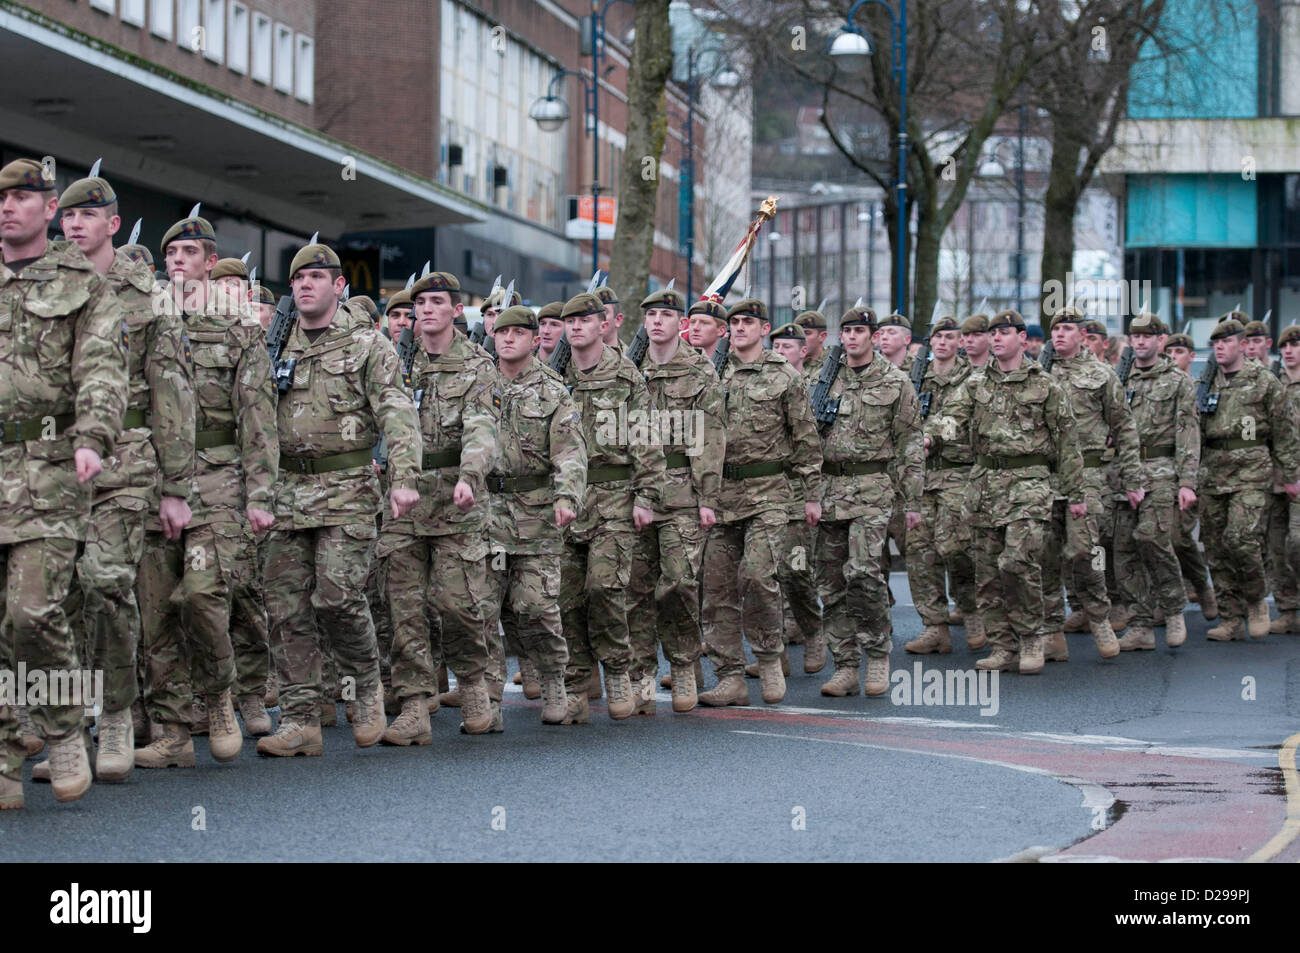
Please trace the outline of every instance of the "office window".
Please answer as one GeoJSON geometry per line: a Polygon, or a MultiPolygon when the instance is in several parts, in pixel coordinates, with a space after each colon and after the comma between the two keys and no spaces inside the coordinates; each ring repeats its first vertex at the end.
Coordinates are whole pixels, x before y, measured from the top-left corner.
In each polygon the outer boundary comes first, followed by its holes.
{"type": "Polygon", "coordinates": [[[177,29],[176,38],[178,45],[193,52],[198,52],[200,48],[200,39],[199,0],[177,0],[176,17],[176,25],[177,29]]]}
{"type": "Polygon", "coordinates": [[[150,7],[150,29],[153,34],[164,39],[171,39],[173,35],[174,21],[174,11],[173,0],[152,0],[150,7]]]}
{"type": "Polygon", "coordinates": [[[275,26],[274,45],[274,84],[276,89],[282,92],[293,93],[293,32],[288,26],[277,22],[275,26]]]}
{"type": "Polygon", "coordinates": [[[111,15],[115,9],[115,4],[114,0],[90,0],[90,4],[92,8],[111,15]]]}
{"type": "Polygon", "coordinates": [[[231,70],[242,74],[248,72],[249,60],[249,33],[250,25],[248,8],[244,4],[232,2],[229,9],[227,63],[231,70]]]}
{"type": "Polygon", "coordinates": [[[314,74],[314,42],[311,38],[299,34],[296,38],[295,81],[295,98],[310,104],[313,100],[314,74]]]}
{"type": "Polygon", "coordinates": [[[214,62],[219,63],[223,61],[225,53],[225,0],[204,0],[204,33],[203,51],[206,58],[214,62]]]}
{"type": "Polygon", "coordinates": [[[251,75],[254,80],[263,84],[270,84],[272,77],[272,21],[267,15],[255,12],[252,18],[252,36],[251,75]]]}
{"type": "Polygon", "coordinates": [[[124,23],[139,27],[145,24],[146,9],[145,0],[122,0],[121,9],[121,18],[124,23]]]}

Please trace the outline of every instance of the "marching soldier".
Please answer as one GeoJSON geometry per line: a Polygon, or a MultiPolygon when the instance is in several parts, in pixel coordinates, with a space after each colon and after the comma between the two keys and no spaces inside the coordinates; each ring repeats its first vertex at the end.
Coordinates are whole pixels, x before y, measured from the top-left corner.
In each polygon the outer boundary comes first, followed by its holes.
{"type": "Polygon", "coordinates": [[[928,455],[941,454],[948,439],[971,443],[975,461],[965,497],[965,510],[973,521],[977,608],[993,653],[975,663],[977,669],[1035,674],[1043,670],[1043,641],[1052,634],[1044,604],[1043,566],[1049,559],[1047,536],[1051,531],[1054,491],[1050,473],[1055,467],[1060,492],[1067,499],[1070,520],[1083,520],[1088,509],[1073,415],[1064,386],[1022,353],[1026,338],[1022,316],[1010,309],[990,318],[992,361],[951,399],[933,433],[926,437],[928,455]]]}
{"type": "MultiPolygon", "coordinates": [[[[17,159],[0,168],[0,300],[0,357],[7,371],[0,380],[0,473],[5,487],[0,499],[0,590],[5,600],[0,664],[24,663],[32,669],[75,671],[80,665],[78,645],[63,609],[75,572],[79,541],[86,540],[92,500],[88,483],[101,472],[102,462],[114,449],[128,400],[128,380],[123,348],[123,311],[108,282],[74,244],[47,240],[47,228],[59,209],[52,173],[34,159],[17,159]]],[[[92,777],[82,730],[83,707],[61,701],[32,708],[33,720],[49,742],[53,792],[60,803],[79,799],[90,788],[92,777]]],[[[25,753],[14,708],[0,704],[0,810],[23,807],[21,772],[25,753]]]]}
{"type": "Polygon", "coordinates": [[[905,374],[911,371],[911,357],[909,347],[912,337],[910,320],[901,314],[894,313],[878,320],[875,335],[875,346],[883,357],[896,367],[901,368],[905,374]]]}
{"type": "Polygon", "coordinates": [[[782,557],[792,489],[785,473],[788,466],[801,487],[806,521],[815,526],[821,515],[821,449],[805,391],[798,375],[780,355],[762,348],[762,339],[771,331],[765,304],[747,297],[726,312],[732,343],[722,375],[727,428],[718,520],[705,546],[703,611],[704,631],[719,683],[699,696],[700,703],[711,706],[749,705],[749,694],[743,678],[744,656],[742,633],[749,639],[760,666],[761,693],[765,704],[783,701],[786,687],[780,661],[782,647],[778,562],[782,557]]]}
{"type": "MultiPolygon", "coordinates": [[[[1270,565],[1273,571],[1272,591],[1279,616],[1270,625],[1270,633],[1300,633],[1300,595],[1297,591],[1297,577],[1300,572],[1300,505],[1294,504],[1286,493],[1281,473],[1275,466],[1269,528],[1270,565]]],[[[1292,419],[1300,427],[1300,325],[1291,325],[1278,336],[1282,365],[1280,377],[1292,419]]]]}
{"type": "Polygon", "coordinates": [[[1194,343],[1188,334],[1172,334],[1167,337],[1163,352],[1171,361],[1178,370],[1190,376],[1190,368],[1195,355],[1194,343]]]}
{"type": "Polygon", "coordinates": [[[271,525],[269,507],[277,466],[272,374],[262,329],[246,306],[209,281],[217,260],[215,235],[208,220],[194,216],[177,222],[164,234],[162,248],[173,300],[180,303],[194,370],[195,423],[195,473],[192,518],[180,540],[170,539],[165,526],[149,525],[136,587],[142,615],[142,643],[148,659],[149,713],[160,734],[135,754],[135,765],[142,768],[195,767],[192,727],[199,719],[200,701],[205,702],[211,753],[217,762],[236,759],[243,743],[230,695],[237,680],[230,624],[234,591],[247,581],[242,572],[247,565],[244,519],[257,534],[271,525]],[[178,607],[171,597],[179,590],[184,602],[178,607]]]}
{"type": "Polygon", "coordinates": [[[537,338],[537,358],[544,363],[548,363],[553,353],[564,333],[564,324],[562,316],[565,301],[556,301],[547,304],[540,309],[537,315],[539,326],[537,338]]]}
{"type": "Polygon", "coordinates": [[[866,694],[876,696],[888,691],[892,626],[882,557],[895,504],[902,500],[907,531],[919,526],[924,460],[918,398],[908,377],[883,356],[873,355],[869,309],[853,309],[842,317],[839,334],[846,355],[829,395],[839,405],[834,422],[824,429],[823,509],[818,542],[819,577],[827,638],[835,666],[833,677],[820,688],[823,695],[842,697],[860,692],[859,669],[862,655],[866,653],[866,694]]]}
{"type": "Polygon", "coordinates": [[[612,289],[605,284],[597,287],[593,293],[599,301],[603,308],[606,322],[602,337],[604,343],[616,349],[621,355],[624,347],[619,336],[619,330],[624,322],[624,316],[620,309],[617,297],[612,289]]]}
{"type": "Polygon", "coordinates": [[[1220,601],[1221,623],[1207,633],[1210,640],[1223,641],[1245,638],[1247,628],[1241,617],[1249,615],[1249,636],[1262,639],[1270,632],[1266,573],[1264,565],[1265,523],[1276,464],[1283,489],[1292,500],[1300,493],[1300,443],[1282,384],[1262,365],[1245,359],[1241,338],[1243,324],[1229,316],[1215,327],[1210,336],[1218,366],[1212,386],[1218,397],[1217,408],[1201,415],[1202,439],[1200,518],[1207,559],[1220,601]]]}
{"type": "Polygon", "coordinates": [[[355,690],[353,739],[360,748],[376,744],[386,728],[375,631],[364,589],[377,535],[376,519],[382,499],[371,451],[383,435],[389,448],[390,511],[396,520],[418,504],[421,440],[418,420],[410,398],[402,388],[396,352],[371,325],[338,302],[345,283],[337,253],[321,243],[302,247],[290,264],[290,280],[299,317],[280,354],[285,384],[277,405],[281,476],[275,492],[275,525],[263,546],[263,577],[283,715],[275,733],[258,741],[257,752],[265,756],[321,755],[320,704],[322,700],[320,630],[328,631],[341,674],[355,690]]]}
{"type": "Polygon", "coordinates": [[[794,323],[800,327],[804,332],[807,351],[803,361],[802,373],[809,382],[815,382],[819,375],[826,356],[825,343],[827,336],[826,316],[819,311],[805,311],[797,316],[794,323]]]}
{"type": "Polygon", "coordinates": [[[116,193],[105,179],[94,177],[73,182],[59,200],[63,232],[87,256],[112,287],[125,315],[129,396],[122,434],[96,481],[92,517],[76,578],[84,599],[82,614],[93,667],[105,673],[103,709],[99,722],[96,776],[102,781],[124,781],[134,767],[134,737],[131,710],[138,697],[137,660],[141,624],[135,586],[150,511],[157,509],[157,528],[176,541],[192,516],[188,504],[194,470],[194,394],[191,367],[186,360],[181,318],[176,308],[155,307],[155,280],[152,267],[113,250],[111,239],[119,224],[116,193]]]}
{"type": "Polygon", "coordinates": [[[493,327],[502,385],[497,471],[488,474],[487,487],[492,496],[489,518],[490,555],[488,640],[490,688],[500,693],[505,680],[505,655],[498,614],[506,597],[517,621],[516,635],[540,682],[543,724],[565,724],[570,706],[565,692],[565,672],[569,659],[559,605],[564,529],[575,520],[586,491],[587,455],[581,417],[561,378],[533,356],[538,321],[530,308],[514,306],[502,313],[493,327]]]}
{"type": "Polygon", "coordinates": [[[688,310],[689,332],[689,343],[696,348],[707,358],[711,358],[720,340],[728,334],[728,328],[725,316],[727,311],[721,304],[706,298],[691,304],[688,310]]]}
{"type": "Polygon", "coordinates": [[[254,287],[251,299],[253,311],[262,327],[264,332],[269,330],[275,311],[277,300],[273,291],[265,285],[259,283],[254,287]]]}
{"type": "Polygon", "coordinates": [[[686,302],[680,290],[662,289],[642,301],[644,326],[651,342],[642,367],[651,404],[658,410],[667,467],[655,521],[637,535],[630,579],[628,620],[633,659],[631,671],[637,714],[655,714],[654,678],[658,670],[659,643],[671,667],[673,710],[680,713],[697,707],[695,668],[701,653],[699,582],[706,536],[716,521],[725,436],[722,388],[708,359],[682,341],[679,333],[686,302]]]}
{"type": "Polygon", "coordinates": [[[1256,320],[1248,320],[1243,325],[1242,348],[1247,359],[1255,361],[1267,367],[1273,342],[1267,326],[1263,322],[1256,320]]]}
{"type": "Polygon", "coordinates": [[[991,336],[989,331],[988,316],[983,314],[976,314],[967,318],[961,325],[962,339],[962,346],[973,372],[981,370],[987,365],[990,355],[991,336]]]}
{"type": "Polygon", "coordinates": [[[385,561],[386,591],[393,623],[392,685],[401,713],[383,735],[385,745],[431,744],[430,701],[437,693],[437,667],[444,662],[455,672],[465,733],[482,734],[500,720],[500,697],[490,699],[485,677],[488,660],[485,611],[487,604],[487,476],[495,460],[500,394],[492,361],[477,354],[468,340],[454,331],[453,316],[463,312],[459,284],[454,275],[433,271],[411,287],[420,337],[411,375],[418,396],[423,442],[422,471],[417,481],[421,503],[403,519],[385,519],[378,556],[385,561]],[[441,619],[441,638],[432,640],[426,608],[431,607],[441,619]]]}
{"type": "Polygon", "coordinates": [[[413,303],[409,290],[404,289],[395,293],[388,298],[385,310],[386,334],[392,342],[399,341],[405,329],[413,326],[413,303]]]}
{"type": "Polygon", "coordinates": [[[1104,364],[1108,363],[1106,352],[1108,341],[1108,329],[1104,322],[1093,319],[1082,321],[1081,327],[1084,333],[1084,346],[1100,361],[1104,364]]]}
{"type": "Polygon", "coordinates": [[[1150,650],[1155,646],[1153,609],[1164,613],[1167,645],[1180,646],[1187,636],[1183,611],[1187,605],[1178,560],[1173,548],[1173,536],[1179,513],[1195,507],[1200,453],[1200,431],[1195,406],[1195,389],[1190,379],[1159,353],[1162,326],[1157,316],[1144,312],[1133,319],[1128,332],[1136,360],[1128,381],[1128,397],[1141,445],[1142,482],[1147,492],[1138,509],[1118,505],[1115,515],[1116,576],[1126,603],[1135,612],[1127,633],[1119,642],[1121,651],[1150,650]]]}
{"type": "MultiPolygon", "coordinates": [[[[1068,520],[1063,510],[1069,493],[1063,484],[1050,539],[1051,560],[1045,570],[1047,610],[1055,622],[1062,613],[1060,580],[1063,572],[1070,588],[1070,599],[1076,614],[1064,622],[1063,631],[1080,631],[1084,624],[1090,628],[1102,659],[1118,655],[1118,642],[1113,629],[1104,566],[1097,563],[1098,552],[1106,559],[1101,528],[1109,512],[1105,454],[1108,447],[1114,446],[1119,483],[1131,508],[1136,508],[1143,500],[1138,435],[1120,381],[1108,364],[1095,359],[1084,345],[1085,329],[1090,323],[1079,309],[1068,307],[1058,311],[1051,322],[1051,333],[1056,356],[1050,372],[1060,381],[1069,399],[1083,460],[1083,476],[1087,514],[1068,520]]],[[[1068,652],[1061,626],[1057,626],[1045,651],[1050,660],[1068,660],[1068,652]]]]}
{"type": "Polygon", "coordinates": [[[627,617],[627,594],[637,533],[652,523],[665,473],[663,448],[656,442],[637,437],[636,417],[649,421],[652,408],[644,380],[634,365],[603,340],[609,323],[598,296],[584,293],[567,301],[563,314],[572,356],[564,376],[581,416],[588,454],[587,487],[582,512],[566,533],[560,602],[569,661],[566,677],[570,724],[589,721],[588,699],[585,690],[598,662],[603,669],[609,717],[622,720],[635,711],[630,682],[631,651],[627,617]]]}
{"type": "MultiPolygon", "coordinates": [[[[917,654],[951,653],[950,623],[956,624],[949,612],[949,586],[966,630],[968,648],[978,650],[987,644],[975,601],[974,567],[971,552],[973,538],[962,505],[965,488],[970,479],[972,460],[970,448],[953,439],[924,460],[924,491],[916,507],[922,516],[918,525],[908,531],[907,544],[912,560],[907,569],[912,598],[925,627],[920,637],[904,646],[906,651],[917,654]]],[[[928,433],[943,417],[943,408],[971,376],[970,364],[959,356],[960,330],[955,317],[949,316],[935,320],[930,329],[931,361],[922,386],[922,393],[930,395],[930,407],[923,426],[928,433]]]]}

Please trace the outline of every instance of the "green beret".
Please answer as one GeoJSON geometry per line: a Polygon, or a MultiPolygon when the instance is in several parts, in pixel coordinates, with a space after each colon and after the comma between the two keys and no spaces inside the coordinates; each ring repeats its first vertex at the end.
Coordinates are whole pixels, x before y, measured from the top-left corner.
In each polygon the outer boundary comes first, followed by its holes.
{"type": "Polygon", "coordinates": [[[539,323],[543,320],[551,320],[562,322],[562,316],[565,304],[563,301],[554,301],[547,304],[540,309],[537,315],[539,323]]]}
{"type": "Polygon", "coordinates": [[[1232,319],[1235,320],[1244,327],[1251,322],[1250,316],[1245,313],[1238,310],[1233,310],[1223,316],[1220,320],[1232,319]]]}
{"type": "Polygon", "coordinates": [[[1129,328],[1129,334],[1149,334],[1158,335],[1166,332],[1163,325],[1157,315],[1147,312],[1142,312],[1131,320],[1129,328]]]}
{"type": "Polygon", "coordinates": [[[194,217],[180,220],[171,226],[164,235],[160,246],[164,253],[168,245],[175,240],[199,240],[206,239],[216,242],[215,233],[213,227],[204,217],[194,217]]]}
{"type": "Polygon", "coordinates": [[[1278,348],[1282,347],[1283,345],[1300,343],[1300,325],[1291,325],[1286,328],[1279,334],[1278,341],[1278,348]]]}
{"type": "Polygon", "coordinates": [[[1243,333],[1243,325],[1238,321],[1231,317],[1226,317],[1218,323],[1212,331],[1209,337],[1211,341],[1217,340],[1231,336],[1243,333]]]}
{"type": "Polygon", "coordinates": [[[821,313],[817,311],[804,311],[795,318],[795,323],[805,329],[826,330],[827,324],[825,316],[821,313]]]}
{"type": "Polygon", "coordinates": [[[877,328],[890,327],[901,327],[910,330],[912,326],[911,321],[904,315],[897,313],[892,313],[877,321],[877,328]]]}
{"type": "Polygon", "coordinates": [[[984,333],[989,331],[989,320],[987,315],[983,314],[975,314],[970,316],[962,323],[960,328],[963,334],[984,333]]]}
{"type": "Polygon", "coordinates": [[[0,168],[0,190],[15,189],[27,191],[53,191],[55,187],[54,179],[46,176],[46,168],[42,163],[34,159],[17,159],[0,168]]]}
{"type": "Polygon", "coordinates": [[[368,295],[355,295],[347,299],[346,304],[357,311],[364,312],[373,322],[378,323],[381,317],[377,307],[373,300],[368,295]]]}
{"type": "Polygon", "coordinates": [[[1084,330],[1086,334],[1092,334],[1099,335],[1103,337],[1108,337],[1108,329],[1104,322],[1094,319],[1085,322],[1084,330]]]}
{"type": "MultiPolygon", "coordinates": [[[[521,327],[530,329],[534,331],[538,329],[538,320],[532,309],[521,305],[514,305],[504,310],[497,316],[493,328],[494,334],[504,328],[513,327],[521,327]]],[[[581,295],[578,297],[595,297],[588,295],[581,295]]]]}
{"type": "Polygon", "coordinates": [[[409,290],[404,289],[390,295],[386,302],[385,311],[385,315],[396,308],[413,310],[413,301],[409,290]]]}
{"type": "Polygon", "coordinates": [[[802,342],[807,339],[803,328],[795,322],[790,322],[771,332],[770,339],[774,341],[778,339],[795,339],[802,342]]]}
{"type": "Polygon", "coordinates": [[[236,277],[246,280],[250,277],[246,266],[242,260],[237,258],[221,258],[214,266],[209,277],[213,280],[224,277],[236,277]]]}
{"type": "Polygon", "coordinates": [[[1244,337],[1268,337],[1269,333],[1268,329],[1261,321],[1253,320],[1244,325],[1243,330],[1244,337]]]}
{"type": "Polygon", "coordinates": [[[1084,311],[1078,307],[1069,306],[1058,309],[1053,316],[1047,330],[1053,329],[1059,324],[1076,324],[1083,325],[1086,332],[1089,322],[1084,311]]]}
{"type": "Polygon", "coordinates": [[[522,296],[517,292],[511,292],[511,301],[505,302],[505,289],[497,289],[486,298],[481,306],[481,310],[486,310],[491,308],[495,308],[499,310],[509,307],[517,306],[522,304],[522,296]]]}
{"type": "Polygon", "coordinates": [[[1013,327],[1021,331],[1025,330],[1024,320],[1020,313],[1014,309],[1008,309],[999,312],[988,320],[988,331],[1003,327],[1013,327]]]}
{"type": "Polygon", "coordinates": [[[252,297],[253,303],[277,304],[277,299],[273,290],[268,286],[264,285],[259,282],[254,287],[252,297]]]}
{"type": "Polygon", "coordinates": [[[850,309],[842,317],[840,323],[841,329],[847,326],[864,325],[874,331],[876,324],[876,314],[870,307],[862,306],[850,309]]]}
{"type": "Polygon", "coordinates": [[[1165,346],[1166,350],[1173,347],[1183,347],[1194,352],[1195,348],[1192,338],[1186,334],[1175,334],[1168,337],[1165,346]]]}
{"type": "Polygon", "coordinates": [[[108,182],[99,176],[75,181],[65,190],[59,200],[59,209],[79,207],[104,207],[111,204],[117,200],[116,193],[108,182]]]}
{"type": "Polygon", "coordinates": [[[413,284],[408,293],[412,302],[423,292],[435,292],[439,291],[452,292],[460,292],[460,286],[457,278],[453,274],[442,272],[431,272],[413,284]]]}
{"type": "Polygon", "coordinates": [[[959,331],[960,327],[954,315],[948,315],[939,318],[932,323],[930,329],[931,334],[942,331],[959,331]]]}
{"type": "Polygon", "coordinates": [[[769,321],[767,309],[763,302],[755,298],[747,298],[741,300],[726,311],[726,318],[728,322],[735,316],[752,316],[762,321],[769,321]]]}
{"type": "Polygon", "coordinates": [[[685,312],[685,297],[683,293],[675,289],[663,288],[651,293],[642,301],[640,306],[643,311],[653,308],[663,308],[681,312],[685,312]]]}
{"type": "Polygon", "coordinates": [[[139,244],[129,244],[121,247],[121,250],[130,260],[144,263],[151,267],[155,264],[151,253],[146,246],[139,244]]]}
{"type": "Polygon", "coordinates": [[[341,269],[341,262],[334,250],[321,243],[315,243],[303,247],[293,258],[290,267],[290,280],[300,269],[307,268],[341,269]]]}
{"type": "Polygon", "coordinates": [[[619,302],[612,289],[607,286],[603,285],[595,288],[594,295],[598,298],[602,305],[613,305],[617,306],[619,302]]]}
{"type": "Polygon", "coordinates": [[[714,319],[725,324],[727,320],[726,310],[721,303],[711,298],[702,298],[690,306],[688,310],[688,316],[700,315],[714,319]]]}
{"type": "Polygon", "coordinates": [[[569,317],[579,317],[596,314],[604,316],[604,306],[595,294],[583,292],[573,297],[564,305],[561,316],[565,319],[569,317]]]}

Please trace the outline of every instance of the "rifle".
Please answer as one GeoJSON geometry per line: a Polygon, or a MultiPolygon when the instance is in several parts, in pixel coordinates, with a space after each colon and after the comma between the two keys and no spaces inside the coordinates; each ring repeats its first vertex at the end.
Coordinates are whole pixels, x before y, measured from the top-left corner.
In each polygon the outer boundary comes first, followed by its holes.
{"type": "Polygon", "coordinates": [[[548,362],[548,366],[564,377],[571,358],[571,348],[566,336],[562,336],[548,362]]]}
{"type": "Polygon", "coordinates": [[[933,395],[929,393],[922,393],[923,383],[931,356],[929,336],[922,341],[921,347],[914,356],[910,374],[911,382],[919,399],[920,413],[921,419],[926,419],[929,413],[933,395]]]}
{"type": "Polygon", "coordinates": [[[284,295],[279,301],[267,335],[267,346],[273,369],[272,379],[278,393],[286,393],[292,386],[296,359],[282,360],[281,355],[289,337],[297,320],[297,312],[291,295],[284,295]]]}
{"type": "Polygon", "coordinates": [[[1275,358],[1270,369],[1274,376],[1281,380],[1283,373],[1283,366],[1280,358],[1275,358]]]}
{"type": "Polygon", "coordinates": [[[1050,373],[1055,359],[1055,350],[1053,342],[1049,339],[1045,343],[1039,355],[1038,362],[1045,372],[1050,373]]]}
{"type": "Polygon", "coordinates": [[[412,375],[414,359],[417,350],[412,327],[408,326],[403,332],[396,347],[404,385],[409,389],[412,385],[412,375]]]}
{"type": "Polygon", "coordinates": [[[843,346],[837,344],[828,350],[817,381],[811,396],[811,403],[814,419],[823,438],[836,420],[841,399],[830,400],[829,395],[837,377],[843,361],[843,346]]]}
{"type": "MultiPolygon", "coordinates": [[[[1125,386],[1130,375],[1135,359],[1135,355],[1132,348],[1126,346],[1123,351],[1119,362],[1117,366],[1117,372],[1121,385],[1125,386]]],[[[1125,392],[1126,401],[1131,404],[1131,401],[1134,395],[1134,391],[1126,389],[1125,392]]]]}
{"type": "Polygon", "coordinates": [[[1197,384],[1196,404],[1198,412],[1202,414],[1213,414],[1217,409],[1220,394],[1211,390],[1218,368],[1217,359],[1211,351],[1197,384]]]}
{"type": "Polygon", "coordinates": [[[468,337],[471,343],[482,345],[486,338],[486,332],[484,323],[480,322],[473,327],[469,332],[468,337]]]}
{"type": "Polygon", "coordinates": [[[648,350],[649,341],[648,334],[643,324],[625,352],[625,357],[640,369],[648,350]]]}

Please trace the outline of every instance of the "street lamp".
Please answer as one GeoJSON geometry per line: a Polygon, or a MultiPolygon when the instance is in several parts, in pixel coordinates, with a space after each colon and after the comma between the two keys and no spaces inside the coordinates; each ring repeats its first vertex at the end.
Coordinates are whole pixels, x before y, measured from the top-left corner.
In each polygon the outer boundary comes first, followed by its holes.
{"type": "Polygon", "coordinates": [[[567,101],[556,94],[556,84],[567,76],[576,77],[582,85],[587,115],[593,118],[587,133],[593,139],[593,149],[592,216],[593,220],[592,249],[593,273],[599,270],[598,226],[599,220],[599,189],[598,178],[599,144],[596,129],[594,102],[596,98],[596,81],[594,75],[591,79],[579,72],[562,68],[549,81],[546,94],[535,101],[529,109],[529,115],[543,131],[552,132],[562,128],[571,115],[567,101]]]}
{"type": "MultiPolygon", "coordinates": [[[[1015,263],[1016,301],[1016,309],[1023,315],[1024,249],[1025,194],[1024,146],[1026,128],[1026,108],[1022,104],[1018,109],[1018,131],[1015,158],[1015,165],[1017,196],[1017,247],[1015,263]]],[[[1005,169],[998,155],[999,142],[988,159],[980,165],[979,176],[992,177],[1001,177],[1005,175],[1005,169]]]]}
{"type": "Polygon", "coordinates": [[[872,202],[869,210],[860,211],[857,216],[859,223],[865,223],[867,232],[867,248],[866,252],[867,264],[867,280],[868,286],[867,301],[868,307],[873,307],[874,283],[874,226],[877,216],[876,203],[872,202]]]}
{"type": "Polygon", "coordinates": [[[567,103],[564,99],[547,94],[536,101],[530,109],[529,114],[542,130],[547,132],[558,131],[570,117],[570,110],[567,103]]]}
{"type": "Polygon", "coordinates": [[[827,48],[836,65],[853,75],[864,75],[874,51],[870,39],[854,22],[854,17],[859,8],[867,4],[878,4],[889,13],[891,25],[891,69],[899,90],[898,161],[896,179],[897,202],[896,295],[896,312],[904,313],[906,298],[906,249],[907,227],[906,195],[907,129],[907,63],[906,59],[907,21],[907,0],[900,0],[897,17],[892,6],[884,0],[856,0],[849,10],[845,25],[832,36],[827,48]]]}

